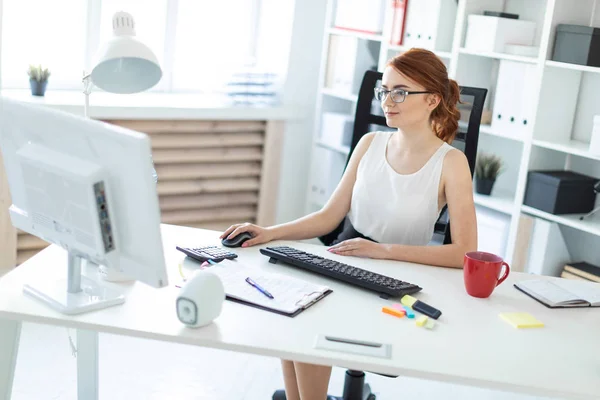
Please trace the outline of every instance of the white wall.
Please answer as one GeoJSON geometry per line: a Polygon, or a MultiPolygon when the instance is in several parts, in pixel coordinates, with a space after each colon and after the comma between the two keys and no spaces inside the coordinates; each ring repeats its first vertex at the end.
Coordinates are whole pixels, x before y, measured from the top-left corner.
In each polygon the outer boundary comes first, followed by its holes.
{"type": "Polygon", "coordinates": [[[318,90],[319,71],[327,3],[322,0],[296,0],[295,5],[291,44],[290,48],[289,65],[283,97],[284,106],[293,107],[303,118],[286,122],[286,127],[281,162],[280,183],[276,219],[278,223],[290,221],[303,215],[305,206],[312,138],[314,127],[314,116],[318,90]]]}

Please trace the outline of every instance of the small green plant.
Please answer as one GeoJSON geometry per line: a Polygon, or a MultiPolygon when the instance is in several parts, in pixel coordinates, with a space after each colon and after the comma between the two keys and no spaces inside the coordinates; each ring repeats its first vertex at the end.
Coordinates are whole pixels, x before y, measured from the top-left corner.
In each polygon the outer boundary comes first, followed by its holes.
{"type": "Polygon", "coordinates": [[[46,82],[50,76],[50,72],[48,68],[44,68],[40,65],[36,66],[34,65],[30,65],[27,73],[30,78],[30,80],[34,80],[38,82],[46,82]]]}
{"type": "Polygon", "coordinates": [[[490,180],[496,180],[497,176],[503,172],[503,161],[499,156],[492,154],[481,153],[477,155],[477,158],[475,172],[477,179],[490,180]]]}

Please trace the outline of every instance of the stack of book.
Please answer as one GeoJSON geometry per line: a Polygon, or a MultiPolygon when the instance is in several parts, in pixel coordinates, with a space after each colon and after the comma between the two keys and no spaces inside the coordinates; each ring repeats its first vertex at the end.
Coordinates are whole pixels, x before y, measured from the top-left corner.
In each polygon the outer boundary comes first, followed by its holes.
{"type": "Polygon", "coordinates": [[[261,71],[257,69],[249,69],[247,70],[234,73],[226,85],[226,95],[231,99],[234,104],[241,105],[274,105],[279,101],[278,96],[278,84],[279,76],[274,73],[261,71]]]}
{"type": "Polygon", "coordinates": [[[561,274],[561,277],[568,279],[582,280],[587,281],[600,282],[600,267],[584,262],[580,262],[578,263],[572,263],[565,266],[561,274]]]}

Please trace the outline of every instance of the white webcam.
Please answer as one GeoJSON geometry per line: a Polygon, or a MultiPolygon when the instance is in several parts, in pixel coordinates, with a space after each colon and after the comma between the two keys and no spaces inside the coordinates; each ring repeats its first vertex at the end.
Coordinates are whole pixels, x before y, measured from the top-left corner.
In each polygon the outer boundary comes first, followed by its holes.
{"type": "Polygon", "coordinates": [[[215,274],[207,270],[198,270],[193,276],[189,278],[182,288],[176,300],[176,307],[178,319],[185,325],[195,328],[207,325],[220,315],[225,297],[225,292],[223,284],[220,278],[215,274]]]}

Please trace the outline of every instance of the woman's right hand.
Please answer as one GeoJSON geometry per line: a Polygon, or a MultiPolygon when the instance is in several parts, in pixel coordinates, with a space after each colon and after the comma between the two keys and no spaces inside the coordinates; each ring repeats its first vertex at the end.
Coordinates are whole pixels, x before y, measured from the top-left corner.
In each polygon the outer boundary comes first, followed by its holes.
{"type": "Polygon", "coordinates": [[[275,239],[274,232],[269,228],[264,228],[260,226],[254,224],[246,223],[241,224],[236,224],[231,226],[221,234],[220,239],[225,239],[223,238],[231,239],[244,232],[248,232],[252,235],[252,239],[246,240],[242,245],[242,247],[247,247],[260,244],[269,242],[275,239]]]}

